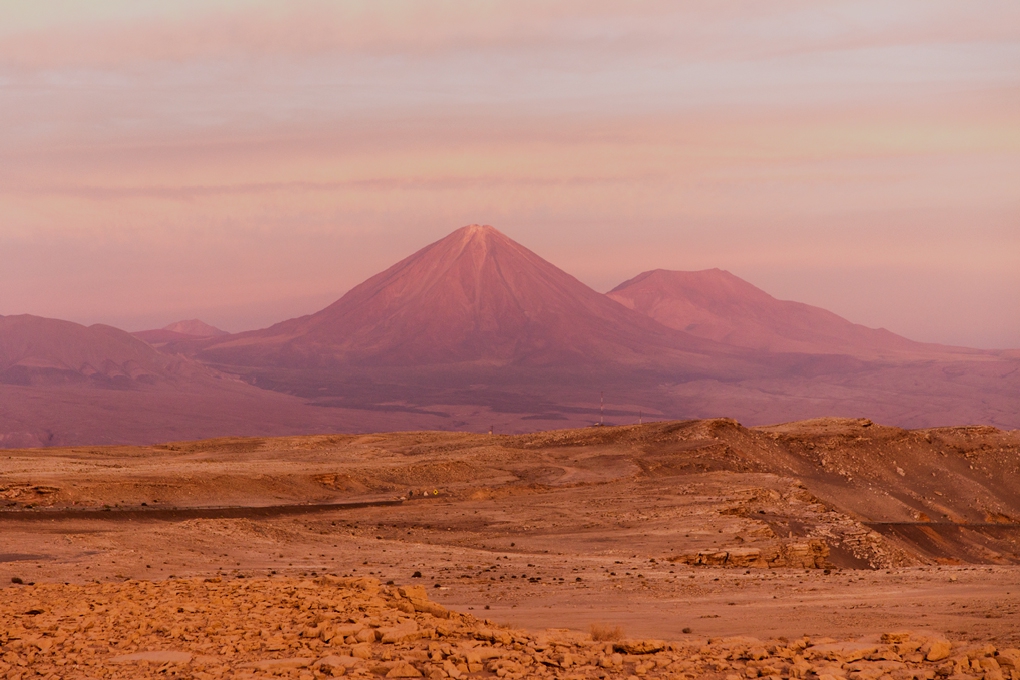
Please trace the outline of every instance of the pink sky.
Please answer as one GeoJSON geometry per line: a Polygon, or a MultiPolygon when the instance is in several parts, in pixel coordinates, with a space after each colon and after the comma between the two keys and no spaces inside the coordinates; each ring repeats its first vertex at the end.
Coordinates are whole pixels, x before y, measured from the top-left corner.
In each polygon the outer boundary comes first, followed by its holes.
{"type": "Polygon", "coordinates": [[[363,279],[461,225],[487,222],[603,292],[643,270],[725,268],[778,296],[823,306],[862,324],[882,326],[916,339],[992,347],[1020,347],[1020,3],[923,0],[803,2],[209,2],[5,3],[0,15],[0,314],[31,313],[136,330],[195,316],[232,331],[258,327],[321,308],[363,279]]]}

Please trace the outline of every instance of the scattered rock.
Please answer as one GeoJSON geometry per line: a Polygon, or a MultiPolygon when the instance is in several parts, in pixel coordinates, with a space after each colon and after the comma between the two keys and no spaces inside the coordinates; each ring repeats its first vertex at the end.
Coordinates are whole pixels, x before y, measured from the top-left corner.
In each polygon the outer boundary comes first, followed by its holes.
{"type": "Polygon", "coordinates": [[[171,663],[184,664],[189,663],[192,659],[192,654],[187,652],[173,651],[148,651],[116,656],[109,660],[112,663],[149,662],[156,663],[171,663]]]}
{"type": "Polygon", "coordinates": [[[34,677],[95,678],[110,680],[240,677],[272,675],[303,678],[344,677],[433,678],[497,677],[518,680],[535,677],[622,678],[727,678],[787,677],[802,680],[876,680],[880,678],[982,677],[987,680],[1016,679],[1020,650],[970,646],[950,659],[953,646],[948,640],[904,632],[885,633],[879,642],[839,641],[830,638],[764,641],[746,637],[678,642],[645,639],[595,640],[591,634],[554,628],[536,634],[508,629],[442,608],[437,618],[422,587],[385,588],[371,579],[318,578],[314,580],[279,578],[232,580],[178,579],[157,583],[137,581],[75,585],[45,584],[32,589],[7,588],[0,593],[0,677],[24,678],[22,667],[30,664],[34,677]],[[171,639],[178,650],[153,651],[171,639]],[[23,614],[30,607],[41,613],[28,619],[23,614]],[[111,658],[110,645],[122,653],[111,658]],[[400,603],[412,605],[410,615],[400,603]]]}
{"type": "Polygon", "coordinates": [[[616,642],[613,646],[615,651],[622,653],[639,655],[656,653],[666,648],[666,642],[659,640],[623,640],[616,642]]]}
{"type": "Polygon", "coordinates": [[[290,658],[274,659],[262,660],[239,665],[243,668],[256,668],[262,670],[267,670],[297,668],[303,668],[307,667],[313,663],[314,659],[305,657],[294,657],[290,658]]]}
{"type": "Polygon", "coordinates": [[[711,566],[741,568],[784,568],[789,567],[798,568],[821,569],[828,567],[829,547],[823,540],[812,539],[805,542],[792,542],[760,547],[740,547],[723,550],[703,551],[691,554],[685,554],[670,558],[671,562],[678,562],[695,566],[711,566]]]}

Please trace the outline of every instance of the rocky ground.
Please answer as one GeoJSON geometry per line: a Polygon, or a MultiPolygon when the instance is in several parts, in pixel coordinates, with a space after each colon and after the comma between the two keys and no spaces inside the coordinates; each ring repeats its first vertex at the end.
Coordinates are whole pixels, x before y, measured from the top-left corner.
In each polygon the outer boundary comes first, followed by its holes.
{"type": "Polygon", "coordinates": [[[0,456],[0,583],[8,585],[0,598],[0,678],[30,672],[65,677],[262,673],[395,672],[393,662],[406,661],[419,673],[492,673],[691,676],[869,677],[1011,676],[1010,649],[1020,647],[1020,499],[1020,433],[973,427],[910,432],[859,421],[829,420],[753,429],[718,420],[553,432],[515,437],[438,433],[216,440],[159,446],[9,451],[0,456]],[[405,641],[358,640],[358,631],[390,629],[413,615],[417,630],[405,641]],[[661,639],[670,643],[646,655],[626,640],[661,639]],[[472,662],[465,651],[472,645],[504,654],[472,662]],[[946,658],[927,660],[935,640],[953,643],[946,658]],[[149,651],[177,654],[120,663],[116,658],[149,651]],[[330,656],[347,660],[334,667],[317,661],[330,656]],[[508,632],[499,640],[480,630],[508,632]],[[262,669],[257,663],[291,659],[262,669]],[[437,605],[426,605],[419,585],[437,605]]]}
{"type": "Polygon", "coordinates": [[[390,678],[533,677],[582,678],[843,678],[869,680],[876,678],[1020,678],[1020,650],[985,644],[956,644],[940,636],[899,630],[850,642],[808,637],[761,640],[749,637],[687,638],[681,641],[623,638],[619,630],[594,625],[587,633],[563,629],[532,633],[447,610],[428,599],[426,587],[382,585],[373,578],[341,579],[325,576],[312,579],[276,578],[215,578],[74,585],[52,584],[5,588],[0,606],[1,671],[10,680],[32,677],[89,678],[198,678],[381,676],[390,678]]]}

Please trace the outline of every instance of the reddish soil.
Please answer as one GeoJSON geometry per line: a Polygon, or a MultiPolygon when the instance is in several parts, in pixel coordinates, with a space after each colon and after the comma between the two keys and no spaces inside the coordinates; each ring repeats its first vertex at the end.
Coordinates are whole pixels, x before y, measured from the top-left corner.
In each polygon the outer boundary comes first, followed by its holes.
{"type": "Polygon", "coordinates": [[[49,583],[226,576],[337,574],[428,586],[429,595],[443,605],[524,628],[564,627],[585,631],[592,622],[622,627],[628,636],[669,638],[729,635],[795,639],[803,634],[848,639],[906,627],[955,640],[1017,646],[1020,641],[1013,621],[1020,612],[1019,435],[982,427],[911,431],[833,419],[751,430],[723,420],[550,432],[516,437],[433,433],[216,440],[159,446],[9,451],[0,460],[1,527],[5,539],[0,578],[49,583]]]}

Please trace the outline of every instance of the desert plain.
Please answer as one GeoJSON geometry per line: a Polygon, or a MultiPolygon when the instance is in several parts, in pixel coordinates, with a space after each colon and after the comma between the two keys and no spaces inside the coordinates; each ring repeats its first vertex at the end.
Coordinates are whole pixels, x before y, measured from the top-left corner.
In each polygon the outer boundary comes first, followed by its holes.
{"type": "Polygon", "coordinates": [[[337,675],[403,677],[576,677],[1019,678],[1020,667],[1020,434],[982,426],[904,430],[861,419],[823,419],[749,429],[728,418],[556,431],[510,436],[442,432],[220,439],[139,447],[79,447],[4,451],[0,459],[0,677],[324,677],[337,675]]]}

